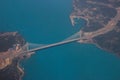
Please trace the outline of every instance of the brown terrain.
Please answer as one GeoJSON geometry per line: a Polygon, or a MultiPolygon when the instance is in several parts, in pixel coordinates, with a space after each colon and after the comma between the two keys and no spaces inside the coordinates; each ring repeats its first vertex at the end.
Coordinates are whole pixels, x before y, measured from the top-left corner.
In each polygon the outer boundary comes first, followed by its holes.
{"type": "Polygon", "coordinates": [[[80,40],[79,42],[84,43],[92,43],[97,45],[98,47],[113,53],[120,55],[120,34],[119,36],[120,32],[120,0],[73,0],[73,10],[70,16],[71,22],[74,27],[78,22],[75,21],[75,19],[82,19],[86,21],[87,23],[82,28],[80,31],[80,37],[84,38],[84,40],[80,40]]]}
{"type": "Polygon", "coordinates": [[[21,35],[20,35],[16,32],[7,32],[5,33],[0,33],[0,80],[21,80],[22,74],[23,76],[23,72],[22,70],[19,66],[19,62],[23,57],[23,55],[19,55],[18,57],[18,53],[20,53],[23,49],[24,51],[23,47],[26,43],[24,39],[23,39],[21,35]]]}

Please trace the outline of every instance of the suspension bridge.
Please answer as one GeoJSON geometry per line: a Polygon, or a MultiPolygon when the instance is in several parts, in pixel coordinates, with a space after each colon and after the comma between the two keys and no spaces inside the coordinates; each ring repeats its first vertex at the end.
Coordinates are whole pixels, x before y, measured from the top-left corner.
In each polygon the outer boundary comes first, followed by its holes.
{"type": "Polygon", "coordinates": [[[78,38],[74,39],[63,41],[60,42],[47,45],[36,48],[34,48],[24,52],[24,53],[37,51],[39,50],[46,49],[48,48],[57,46],[69,43],[77,41],[78,41],[82,38],[78,38]]]}
{"type": "Polygon", "coordinates": [[[80,40],[83,40],[84,39],[85,40],[86,38],[80,36],[80,32],[78,32],[75,34],[67,38],[67,39],[64,40],[56,43],[53,43],[53,44],[47,44],[46,46],[45,44],[34,44],[34,43],[28,43],[25,45],[29,47],[27,51],[24,51],[24,53],[27,53],[27,52],[34,52],[34,51],[38,51],[38,50],[46,49],[51,47],[59,46],[59,45],[67,44],[67,43],[76,42],[80,40]],[[34,49],[33,46],[35,46],[34,49]],[[32,48],[31,48],[32,47],[32,48]]]}
{"type": "Polygon", "coordinates": [[[85,37],[81,37],[80,34],[80,32],[77,32],[77,33],[73,35],[62,41],[56,43],[50,44],[39,44],[31,43],[27,43],[23,46],[22,51],[17,54],[16,56],[23,55],[28,53],[35,52],[39,50],[41,50],[53,47],[66,44],[79,41],[80,40],[86,40],[86,38],[85,37]],[[27,49],[26,50],[26,48],[27,48],[27,49]]]}

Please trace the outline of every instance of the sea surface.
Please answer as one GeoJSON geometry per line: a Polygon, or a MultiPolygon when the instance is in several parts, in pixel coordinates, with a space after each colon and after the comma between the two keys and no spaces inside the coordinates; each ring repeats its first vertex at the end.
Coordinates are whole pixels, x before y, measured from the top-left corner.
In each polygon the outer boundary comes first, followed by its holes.
{"type": "MultiPolygon", "coordinates": [[[[36,52],[31,58],[23,60],[21,64],[21,65],[24,69],[25,74],[24,75],[23,80],[120,80],[120,57],[117,56],[102,50],[98,48],[94,45],[88,44],[81,44],[76,42],[74,43],[67,44],[60,46],[59,46],[36,52]]],[[[1,32],[12,31],[17,31],[24,37],[27,42],[31,43],[44,44],[48,44],[58,42],[63,40],[70,36],[79,31],[81,27],[84,27],[84,21],[82,21],[82,19],[80,24],[74,27],[72,26],[70,21],[69,16],[72,11],[72,0],[1,0],[0,3],[0,30],[1,32]]]]}

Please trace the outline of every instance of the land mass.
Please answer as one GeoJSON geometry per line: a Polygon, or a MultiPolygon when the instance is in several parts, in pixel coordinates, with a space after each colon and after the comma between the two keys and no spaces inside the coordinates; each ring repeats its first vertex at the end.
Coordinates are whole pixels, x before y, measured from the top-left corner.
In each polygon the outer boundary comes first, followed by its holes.
{"type": "Polygon", "coordinates": [[[18,54],[22,52],[22,50],[24,50],[28,49],[23,46],[27,43],[26,42],[22,37],[21,35],[16,32],[6,32],[4,33],[0,33],[0,80],[21,80],[21,76],[22,77],[24,73],[22,69],[21,67],[20,69],[19,62],[20,60],[24,58],[24,55],[20,55],[18,54]]]}
{"type": "Polygon", "coordinates": [[[100,48],[115,54],[120,55],[120,34],[119,36],[120,32],[120,0],[73,0],[73,10],[70,16],[71,22],[73,26],[74,26],[80,22],[78,20],[78,22],[74,19],[82,19],[86,21],[86,23],[84,27],[83,26],[81,30],[80,31],[80,37],[84,37],[85,39],[86,40],[81,40],[78,42],[85,43],[91,43],[96,45],[100,48]]]}

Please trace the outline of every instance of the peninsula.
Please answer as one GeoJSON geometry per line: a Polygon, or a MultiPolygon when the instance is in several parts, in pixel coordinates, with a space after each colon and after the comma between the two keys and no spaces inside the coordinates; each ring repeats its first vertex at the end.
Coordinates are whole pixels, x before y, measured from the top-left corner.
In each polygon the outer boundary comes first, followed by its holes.
{"type": "Polygon", "coordinates": [[[75,19],[82,19],[86,21],[87,22],[84,27],[83,26],[81,30],[80,31],[80,37],[83,37],[87,39],[85,40],[81,40],[78,42],[85,43],[91,43],[96,45],[100,48],[104,50],[108,51],[115,54],[120,55],[120,34],[119,36],[120,32],[120,0],[73,0],[73,10],[70,16],[71,22],[73,26],[79,23],[80,22],[75,21],[75,19]]]}
{"type": "MultiPolygon", "coordinates": [[[[25,57],[22,55],[16,56],[17,54],[23,50],[23,47],[26,43],[26,42],[22,37],[21,35],[16,32],[7,32],[3,33],[0,33],[0,80],[21,80],[21,76],[22,77],[24,72],[23,71],[19,66],[19,61],[25,57]]],[[[24,49],[28,49],[26,48],[24,48],[24,49]]]]}

